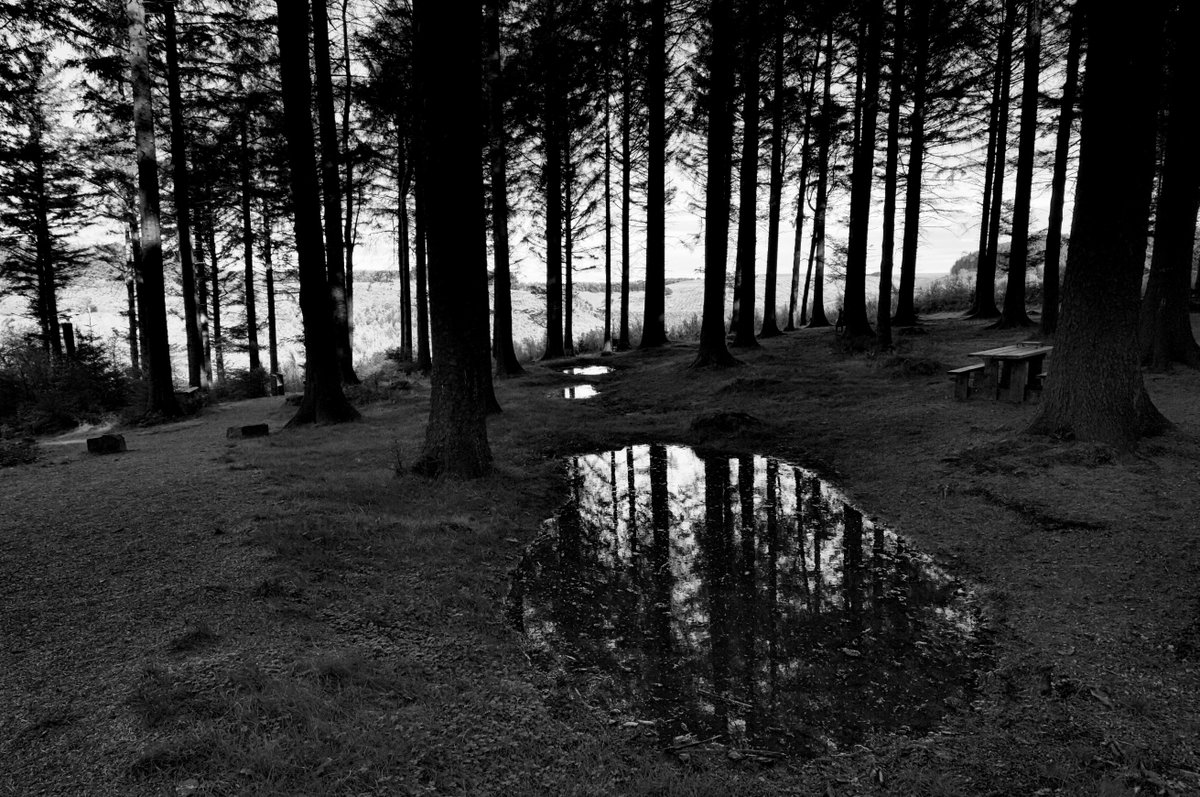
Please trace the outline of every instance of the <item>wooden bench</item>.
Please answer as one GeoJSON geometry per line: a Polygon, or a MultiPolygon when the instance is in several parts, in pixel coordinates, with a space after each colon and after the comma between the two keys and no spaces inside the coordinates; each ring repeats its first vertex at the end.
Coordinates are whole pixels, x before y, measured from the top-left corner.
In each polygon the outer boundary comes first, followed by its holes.
{"type": "Polygon", "coordinates": [[[982,374],[985,367],[983,363],[976,363],[947,371],[954,381],[954,398],[958,400],[965,400],[969,397],[970,393],[971,380],[973,375],[982,374]]]}

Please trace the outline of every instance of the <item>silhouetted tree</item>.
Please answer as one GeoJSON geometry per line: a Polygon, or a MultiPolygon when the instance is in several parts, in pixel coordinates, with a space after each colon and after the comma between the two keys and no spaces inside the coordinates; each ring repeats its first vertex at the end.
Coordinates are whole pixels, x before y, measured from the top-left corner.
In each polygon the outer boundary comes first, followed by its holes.
{"type": "Polygon", "coordinates": [[[300,305],[303,318],[306,363],[304,396],[297,412],[289,422],[289,426],[311,423],[337,423],[357,419],[360,415],[347,401],[343,392],[333,328],[334,313],[326,270],[322,232],[320,195],[311,118],[312,84],[309,71],[308,31],[311,27],[307,4],[276,0],[280,66],[280,81],[284,107],[296,253],[300,277],[300,305]]]}
{"type": "Polygon", "coordinates": [[[725,331],[725,298],[730,200],[730,176],[733,140],[733,95],[734,46],[732,26],[731,0],[712,0],[709,13],[710,38],[707,74],[708,79],[706,148],[707,170],[705,193],[705,252],[704,299],[698,355],[692,367],[734,365],[739,363],[728,350],[725,331]]]}
{"type": "Polygon", "coordinates": [[[1141,436],[1159,431],[1167,424],[1145,393],[1136,344],[1155,153],[1157,93],[1146,89],[1158,82],[1167,0],[1145,0],[1136,15],[1119,6],[1091,3],[1086,6],[1089,55],[1083,91],[1080,162],[1070,247],[1063,289],[1062,315],[1051,368],[1039,414],[1030,427],[1031,431],[1105,443],[1129,450],[1141,436]]]}
{"type": "Polygon", "coordinates": [[[1156,212],[1155,236],[1149,276],[1141,308],[1140,351],[1141,363],[1155,370],[1166,370],[1175,361],[1194,368],[1200,367],[1200,351],[1192,332],[1189,310],[1189,288],[1195,241],[1197,213],[1200,206],[1200,154],[1195,150],[1200,131],[1200,116],[1196,104],[1195,90],[1200,83],[1200,54],[1191,35],[1200,28],[1200,6],[1193,2],[1180,2],[1172,15],[1168,28],[1171,32],[1168,78],[1168,102],[1165,147],[1156,212]]]}
{"type": "Polygon", "coordinates": [[[486,340],[487,315],[478,311],[478,296],[482,292],[486,308],[486,225],[481,180],[482,80],[482,9],[478,6],[468,9],[438,0],[416,0],[413,6],[415,26],[416,79],[420,125],[420,166],[417,174],[428,206],[429,269],[433,358],[430,410],[424,445],[414,470],[429,476],[479,477],[491,471],[492,458],[486,428],[487,386],[490,382],[486,340]]]}

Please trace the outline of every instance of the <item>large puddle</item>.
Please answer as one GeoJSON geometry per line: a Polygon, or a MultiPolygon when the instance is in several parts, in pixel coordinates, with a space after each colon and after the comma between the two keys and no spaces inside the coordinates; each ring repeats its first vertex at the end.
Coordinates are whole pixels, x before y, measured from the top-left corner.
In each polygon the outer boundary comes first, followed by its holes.
{"type": "Polygon", "coordinates": [[[923,732],[969,701],[983,646],[970,596],[961,584],[883,526],[873,523],[810,470],[769,458],[705,456],[683,446],[647,445],[567,459],[571,499],[525,556],[513,577],[509,615],[573,688],[629,726],[652,730],[659,746],[679,751],[708,742],[761,753],[810,755],[858,742],[875,731],[923,732]]]}
{"type": "Polygon", "coordinates": [[[599,376],[608,374],[613,372],[615,369],[609,366],[594,365],[592,366],[578,366],[565,369],[561,372],[568,375],[581,376],[599,376]]]}
{"type": "Polygon", "coordinates": [[[562,397],[568,399],[585,399],[594,397],[600,393],[594,386],[585,384],[567,387],[562,389],[562,397]]]}

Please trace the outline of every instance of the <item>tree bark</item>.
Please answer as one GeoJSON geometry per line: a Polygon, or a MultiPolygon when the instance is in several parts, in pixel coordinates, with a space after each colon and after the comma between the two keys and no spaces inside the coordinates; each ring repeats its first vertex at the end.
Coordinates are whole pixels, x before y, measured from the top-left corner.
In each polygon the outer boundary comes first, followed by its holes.
{"type": "Polygon", "coordinates": [[[347,336],[352,347],[354,328],[354,255],[356,247],[357,221],[355,197],[358,188],[355,183],[354,166],[354,149],[351,138],[352,130],[350,122],[353,97],[353,76],[348,19],[348,0],[341,0],[342,58],[345,80],[341,113],[341,159],[344,164],[345,176],[342,187],[344,195],[345,209],[343,224],[343,238],[345,249],[345,286],[347,329],[347,336]]]}
{"type": "Polygon", "coordinates": [[[481,179],[482,168],[479,132],[482,128],[481,64],[482,13],[478,5],[472,9],[438,0],[416,0],[414,4],[416,72],[422,149],[420,172],[428,213],[430,302],[434,353],[429,417],[424,445],[413,470],[430,477],[476,478],[491,472],[492,458],[487,436],[485,383],[490,384],[486,339],[487,313],[462,312],[463,301],[474,311],[481,290],[486,300],[486,228],[481,179]]]}
{"type": "Polygon", "coordinates": [[[928,83],[930,26],[929,21],[930,9],[929,0],[917,0],[914,4],[914,32],[917,44],[915,59],[917,69],[913,90],[913,111],[909,118],[910,136],[910,150],[906,183],[904,226],[902,245],[900,278],[897,297],[897,311],[891,322],[892,326],[909,326],[918,323],[914,306],[916,262],[920,231],[920,219],[922,199],[923,169],[926,145],[926,115],[928,108],[928,83]]]}
{"type": "Polygon", "coordinates": [[[898,175],[900,114],[902,102],[902,74],[905,59],[904,42],[904,0],[896,0],[890,82],[886,156],[885,162],[882,254],[881,258],[877,320],[877,343],[882,350],[892,347],[891,320],[892,280],[894,263],[896,200],[898,175]]]}
{"type": "Polygon", "coordinates": [[[883,0],[870,0],[866,16],[867,28],[864,51],[860,55],[860,62],[865,73],[865,84],[861,106],[862,112],[859,144],[854,156],[851,190],[844,310],[845,336],[852,338],[874,335],[866,309],[866,265],[872,181],[879,98],[879,76],[882,46],[883,0]]]}
{"type": "Polygon", "coordinates": [[[347,300],[347,277],[342,222],[342,191],[339,170],[340,150],[335,121],[326,0],[311,0],[313,43],[313,63],[316,82],[317,115],[320,140],[320,182],[324,213],[324,236],[329,289],[332,300],[334,346],[341,380],[347,384],[357,384],[359,380],[353,368],[353,353],[350,338],[350,324],[347,300]]]}
{"type": "Polygon", "coordinates": [[[1025,327],[1032,324],[1026,312],[1025,306],[1034,152],[1037,130],[1038,83],[1041,46],[1041,0],[1026,0],[1027,28],[1025,42],[1024,73],[1023,82],[1013,218],[1013,230],[1009,260],[1008,277],[1001,317],[996,324],[997,328],[1025,327]]]}
{"type": "Polygon", "coordinates": [[[563,277],[562,246],[563,213],[561,131],[565,113],[561,93],[557,39],[558,35],[556,12],[558,0],[549,0],[546,7],[546,17],[541,24],[546,66],[542,101],[545,199],[546,275],[546,295],[547,301],[545,350],[542,359],[547,360],[563,357],[562,281],[563,277]]]}
{"type": "Polygon", "coordinates": [[[167,0],[163,5],[165,31],[169,114],[171,122],[171,149],[173,193],[181,271],[181,286],[187,347],[188,377],[190,387],[208,387],[203,378],[203,345],[200,330],[196,290],[196,280],[192,241],[190,178],[186,149],[186,130],[184,121],[179,62],[175,0],[167,0]]]}
{"type": "Polygon", "coordinates": [[[204,213],[200,212],[196,215],[195,226],[195,270],[197,302],[197,314],[201,341],[202,363],[202,381],[207,390],[213,383],[212,351],[209,326],[208,273],[206,262],[211,256],[205,257],[204,213]]]}
{"type": "Polygon", "coordinates": [[[783,98],[785,6],[780,0],[776,0],[776,29],[774,41],[772,76],[772,127],[770,143],[770,168],[768,214],[768,228],[763,315],[760,337],[772,337],[781,334],[778,324],[776,308],[776,295],[778,274],[779,238],[783,179],[783,152],[784,102],[783,98]]]}
{"type": "Polygon", "coordinates": [[[149,377],[146,412],[173,419],[181,414],[174,393],[167,326],[161,241],[159,191],[149,61],[143,0],[127,0],[126,7],[130,41],[129,61],[137,164],[141,254],[140,266],[141,288],[144,298],[141,309],[142,329],[149,356],[144,364],[149,377]]]}
{"type": "Polygon", "coordinates": [[[430,344],[429,317],[426,221],[426,212],[422,182],[418,177],[415,192],[415,224],[416,242],[415,246],[416,266],[417,366],[421,373],[429,373],[432,368],[432,360],[430,344]]]}
{"type": "Polygon", "coordinates": [[[247,341],[249,356],[249,367],[251,371],[261,370],[260,350],[258,335],[253,252],[253,231],[251,189],[251,157],[248,130],[248,120],[244,115],[240,122],[240,142],[239,165],[241,184],[240,198],[241,206],[242,236],[244,272],[244,300],[247,341]]]}
{"type": "Polygon", "coordinates": [[[785,331],[792,331],[796,330],[796,313],[798,306],[801,314],[801,327],[807,321],[807,296],[811,271],[806,275],[804,300],[799,302],[800,271],[802,260],[803,230],[808,202],[808,178],[811,167],[810,158],[811,154],[810,141],[811,117],[821,49],[819,45],[814,48],[814,57],[808,90],[805,96],[804,120],[802,134],[800,182],[797,194],[797,209],[792,259],[792,271],[788,315],[785,331]]]}
{"type": "MultiPolygon", "coordinates": [[[[267,310],[269,372],[273,375],[279,374],[278,348],[277,341],[277,321],[275,299],[275,288],[273,268],[273,245],[272,230],[273,224],[270,214],[268,205],[264,200],[262,215],[264,250],[263,248],[267,310]]],[[[272,382],[272,392],[274,389],[274,382],[272,382]]]]}
{"type": "Polygon", "coordinates": [[[609,51],[606,50],[604,62],[604,165],[604,247],[605,299],[604,324],[601,353],[611,353],[613,349],[612,324],[612,196],[611,176],[612,166],[611,117],[611,67],[609,51]]]}
{"type": "Polygon", "coordinates": [[[1143,385],[1136,344],[1155,153],[1157,93],[1146,88],[1156,84],[1164,42],[1165,0],[1144,0],[1136,15],[1119,6],[1095,3],[1087,6],[1088,65],[1083,92],[1080,162],[1071,239],[1063,291],[1062,316],[1041,409],[1030,431],[1109,444],[1123,451],[1132,448],[1140,437],[1160,431],[1167,425],[1150,400],[1143,385]]]}
{"type": "Polygon", "coordinates": [[[999,109],[996,116],[996,145],[994,157],[994,172],[988,224],[988,241],[986,251],[977,266],[975,301],[967,316],[980,319],[998,318],[1001,310],[996,306],[995,290],[1005,169],[1007,162],[1007,136],[1009,123],[1012,65],[1012,48],[1015,28],[1016,0],[1006,0],[1004,17],[1000,34],[998,65],[1000,80],[999,109]]]}
{"type": "Polygon", "coordinates": [[[309,12],[287,0],[276,0],[278,28],[281,92],[283,100],[296,252],[300,277],[300,306],[303,319],[306,363],[304,396],[297,412],[287,426],[315,423],[337,423],[359,418],[359,413],[347,401],[343,392],[334,325],[334,314],[323,252],[320,192],[311,122],[311,85],[308,54],[309,12]]]}
{"type": "Polygon", "coordinates": [[[1052,337],[1056,332],[1058,323],[1062,227],[1063,221],[1067,170],[1070,153],[1070,140],[1075,111],[1084,13],[1078,2],[1072,7],[1065,79],[1056,136],[1055,156],[1042,282],[1043,292],[1041,331],[1044,337],[1052,337]]]}
{"type": "Polygon", "coordinates": [[[498,377],[515,376],[525,373],[515,353],[512,326],[511,274],[508,220],[507,142],[504,124],[504,105],[505,93],[502,68],[503,64],[500,37],[500,0],[488,0],[485,8],[488,49],[486,68],[488,102],[489,160],[491,183],[492,231],[494,268],[494,315],[493,354],[495,361],[495,372],[498,377]]]}
{"type": "Polygon", "coordinates": [[[760,119],[759,87],[760,27],[756,0],[744,3],[742,11],[743,30],[741,74],[743,94],[743,126],[741,159],[739,171],[739,197],[736,260],[737,275],[733,300],[735,317],[733,346],[750,348],[759,346],[755,338],[756,270],[757,203],[760,119]]]}
{"type": "Polygon", "coordinates": [[[1195,101],[1196,86],[1200,84],[1200,59],[1192,36],[1200,27],[1200,8],[1192,1],[1178,4],[1168,26],[1172,42],[1168,76],[1168,111],[1164,158],[1161,170],[1154,241],[1149,277],[1141,307],[1140,340],[1140,362],[1155,371],[1167,371],[1174,362],[1193,368],[1200,367],[1200,351],[1192,331],[1189,309],[1189,292],[1194,250],[1197,215],[1200,204],[1200,159],[1195,146],[1200,134],[1200,118],[1195,101]]]}
{"type": "Polygon", "coordinates": [[[668,342],[665,323],[665,225],[666,205],[665,201],[666,115],[666,0],[650,0],[650,30],[646,92],[646,102],[648,117],[647,162],[647,218],[646,269],[643,332],[639,347],[643,349],[662,346],[668,342]]]}
{"type": "Polygon", "coordinates": [[[410,168],[405,154],[407,149],[401,119],[397,118],[396,122],[398,137],[397,188],[398,195],[397,210],[398,263],[400,287],[400,302],[401,328],[400,357],[402,362],[411,363],[413,358],[413,338],[412,331],[413,323],[411,279],[410,243],[408,201],[411,179],[410,168]]]}
{"type": "Polygon", "coordinates": [[[628,351],[631,347],[629,321],[630,299],[631,236],[632,148],[632,74],[627,47],[622,47],[622,58],[621,153],[622,164],[621,169],[621,300],[618,335],[616,351],[628,351]]]}
{"type": "Polygon", "coordinates": [[[562,154],[564,159],[563,170],[564,183],[563,187],[564,219],[564,290],[563,295],[564,313],[563,352],[566,357],[575,357],[573,326],[573,293],[574,217],[575,209],[573,204],[574,174],[575,170],[569,122],[564,126],[564,138],[562,154]]]}
{"type": "Polygon", "coordinates": [[[829,326],[824,307],[825,236],[832,129],[831,120],[833,109],[832,96],[833,30],[831,22],[826,37],[825,65],[823,83],[822,124],[818,139],[818,181],[813,233],[815,245],[812,310],[808,326],[812,328],[829,326]]]}
{"type": "Polygon", "coordinates": [[[213,217],[212,196],[210,190],[205,229],[212,263],[211,273],[212,339],[213,354],[215,359],[216,381],[223,384],[226,377],[224,357],[224,340],[221,323],[222,296],[221,273],[218,265],[215,230],[215,221],[213,217]]]}
{"type": "Polygon", "coordinates": [[[988,141],[985,157],[985,177],[983,190],[979,232],[978,251],[976,259],[976,282],[971,304],[963,318],[974,318],[987,300],[981,297],[991,296],[992,317],[998,316],[999,310],[995,307],[994,290],[995,272],[994,267],[985,273],[984,265],[987,260],[991,217],[993,210],[991,205],[998,153],[997,153],[1000,130],[999,117],[1002,91],[1004,87],[1004,71],[997,60],[993,75],[992,96],[989,110],[988,141]],[[980,291],[980,280],[985,281],[984,290],[980,291]],[[985,283],[990,278],[990,287],[985,283]]]}
{"type": "Polygon", "coordinates": [[[725,332],[725,301],[729,216],[731,193],[730,177],[733,141],[733,90],[734,44],[732,33],[732,0],[712,0],[710,7],[710,23],[711,39],[708,68],[709,86],[707,99],[708,125],[706,136],[707,170],[705,196],[705,253],[704,302],[698,355],[691,367],[736,365],[740,362],[728,351],[725,332]]]}

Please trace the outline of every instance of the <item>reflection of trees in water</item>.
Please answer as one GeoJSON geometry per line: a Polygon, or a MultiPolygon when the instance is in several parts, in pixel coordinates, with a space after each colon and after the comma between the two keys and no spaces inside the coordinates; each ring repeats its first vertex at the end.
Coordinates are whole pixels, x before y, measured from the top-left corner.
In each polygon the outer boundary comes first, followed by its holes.
{"type": "Polygon", "coordinates": [[[564,649],[597,674],[608,698],[638,717],[656,716],[664,733],[692,732],[785,749],[804,749],[813,735],[853,740],[869,729],[904,724],[920,727],[936,717],[941,698],[970,675],[959,654],[963,632],[934,615],[954,616],[953,583],[906,550],[889,531],[868,521],[835,490],[804,469],[757,457],[698,457],[688,449],[653,445],[575,458],[566,465],[571,499],[556,519],[554,551],[541,551],[524,581],[525,624],[532,635],[564,649]]]}

